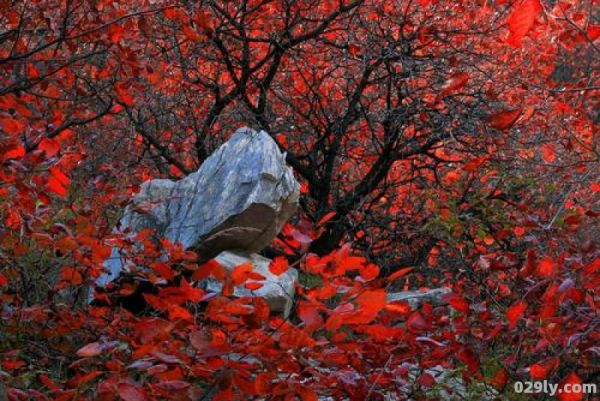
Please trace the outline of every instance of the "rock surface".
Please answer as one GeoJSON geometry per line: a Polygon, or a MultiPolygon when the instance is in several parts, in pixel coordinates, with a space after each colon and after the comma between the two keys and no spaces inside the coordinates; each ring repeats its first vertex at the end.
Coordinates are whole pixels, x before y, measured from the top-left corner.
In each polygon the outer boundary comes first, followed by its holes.
{"type": "MultiPolygon", "coordinates": [[[[197,171],[178,181],[155,179],[142,183],[140,192],[134,197],[132,206],[126,209],[120,221],[119,231],[134,233],[144,229],[153,229],[158,237],[165,237],[172,242],[180,242],[185,249],[194,249],[204,257],[210,258],[225,250],[241,250],[249,253],[261,251],[278,234],[286,220],[296,211],[299,197],[299,185],[273,139],[264,131],[259,132],[243,127],[207,159],[197,171]]],[[[109,271],[96,280],[97,286],[104,286],[118,277],[123,267],[117,250],[113,250],[111,257],[105,264],[109,271]]]]}
{"type": "Polygon", "coordinates": [[[435,305],[440,305],[446,303],[442,297],[452,291],[448,288],[436,288],[425,291],[407,291],[391,293],[388,293],[387,298],[388,302],[401,301],[407,302],[413,309],[417,308],[424,302],[429,302],[435,305]]]}
{"type": "MultiPolygon", "coordinates": [[[[250,262],[254,267],[254,271],[265,277],[265,280],[248,280],[248,282],[258,282],[264,284],[261,288],[251,291],[243,286],[239,286],[234,289],[234,296],[241,297],[254,295],[259,296],[266,300],[269,305],[271,312],[278,313],[287,319],[292,309],[295,290],[294,285],[298,278],[298,272],[294,269],[290,269],[283,274],[278,276],[271,273],[269,267],[271,260],[256,254],[246,254],[238,252],[224,251],[215,257],[216,261],[229,271],[233,270],[234,267],[250,262]]],[[[206,290],[214,292],[220,292],[222,287],[221,283],[211,280],[207,280],[204,286],[206,290]]]]}

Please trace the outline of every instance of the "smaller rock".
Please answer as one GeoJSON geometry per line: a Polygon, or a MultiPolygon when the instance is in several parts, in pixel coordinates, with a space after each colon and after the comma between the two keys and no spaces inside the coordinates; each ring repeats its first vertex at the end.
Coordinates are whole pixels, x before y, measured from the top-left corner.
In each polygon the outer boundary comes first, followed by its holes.
{"type": "Polygon", "coordinates": [[[390,293],[389,292],[387,298],[388,302],[401,301],[407,302],[413,309],[417,308],[424,302],[428,302],[434,305],[440,305],[447,304],[442,297],[452,291],[448,288],[437,288],[425,291],[409,291],[390,293]]]}
{"type": "MultiPolygon", "coordinates": [[[[298,278],[298,274],[296,270],[291,268],[283,274],[278,276],[270,272],[269,267],[271,260],[262,256],[255,254],[247,254],[240,252],[224,251],[217,255],[214,259],[226,269],[230,272],[237,266],[250,262],[254,267],[255,272],[265,277],[265,281],[249,280],[247,282],[258,282],[263,283],[262,287],[256,290],[250,291],[242,285],[235,288],[234,292],[234,296],[240,297],[251,296],[258,296],[264,298],[269,305],[271,312],[278,313],[287,318],[291,312],[292,308],[295,291],[295,284],[298,278]]],[[[208,280],[203,284],[206,290],[214,292],[221,292],[222,284],[214,280],[208,280]]]]}

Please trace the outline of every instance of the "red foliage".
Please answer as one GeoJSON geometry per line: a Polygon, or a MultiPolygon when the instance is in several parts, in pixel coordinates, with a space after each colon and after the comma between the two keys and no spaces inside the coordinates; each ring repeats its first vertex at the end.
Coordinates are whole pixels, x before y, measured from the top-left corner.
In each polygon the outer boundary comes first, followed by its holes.
{"type": "MultiPolygon", "coordinates": [[[[437,366],[462,373],[465,383],[488,383],[509,397],[513,380],[548,380],[566,385],[593,380],[598,370],[598,290],[600,283],[598,215],[598,24],[587,2],[528,0],[510,2],[434,1],[400,2],[373,1],[121,2],[78,0],[0,1],[0,376],[9,400],[234,400],[259,399],[312,401],[327,396],[341,400],[426,397],[436,378],[424,370],[437,366]],[[221,265],[143,231],[133,238],[112,231],[118,214],[146,178],[178,178],[196,168],[230,131],[244,123],[267,130],[280,145],[302,184],[302,208],[271,246],[280,253],[268,267],[275,276],[294,268],[302,274],[291,317],[273,316],[262,297],[233,297],[235,285],[257,291],[263,278],[247,263],[227,272],[221,265]],[[107,305],[86,307],[86,289],[102,271],[115,246],[140,270],[139,279],[96,294],[107,305]],[[452,289],[440,302],[388,302],[388,292],[435,288],[452,289]],[[134,314],[118,304],[120,298],[136,294],[144,282],[153,284],[154,291],[141,294],[148,309],[134,314]],[[223,284],[217,295],[195,287],[206,277],[223,284]]],[[[582,400],[585,395],[562,393],[559,400],[582,400]]]]}

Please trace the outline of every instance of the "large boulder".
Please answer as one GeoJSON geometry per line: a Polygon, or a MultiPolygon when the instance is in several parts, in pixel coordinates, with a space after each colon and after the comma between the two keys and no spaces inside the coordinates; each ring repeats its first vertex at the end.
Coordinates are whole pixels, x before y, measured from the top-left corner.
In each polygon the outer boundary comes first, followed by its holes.
{"type": "MultiPolygon", "coordinates": [[[[251,263],[253,267],[253,271],[263,276],[265,280],[248,280],[248,282],[258,282],[262,284],[261,288],[251,291],[246,288],[242,285],[235,287],[233,295],[238,297],[253,296],[258,296],[263,298],[269,305],[271,313],[281,314],[284,318],[288,318],[293,306],[293,300],[295,292],[295,284],[298,278],[298,272],[294,269],[289,269],[284,273],[278,276],[270,272],[269,267],[271,260],[256,254],[249,254],[238,252],[224,251],[215,257],[215,260],[226,269],[230,271],[237,266],[247,263],[251,263]]],[[[209,280],[204,284],[206,290],[214,292],[220,292],[222,288],[222,284],[214,280],[209,280]]]]}
{"type": "MultiPolygon", "coordinates": [[[[164,237],[174,243],[179,241],[185,249],[193,249],[206,258],[211,258],[225,250],[237,250],[249,253],[261,251],[277,235],[286,221],[296,210],[299,197],[299,185],[293,175],[292,169],[285,163],[285,156],[266,132],[243,128],[238,131],[206,160],[197,171],[178,181],[156,179],[145,182],[122,217],[118,229],[123,232],[134,233],[144,229],[153,229],[158,237],[164,237]]],[[[118,277],[124,268],[117,249],[113,249],[112,255],[105,264],[108,271],[96,280],[97,286],[105,286],[118,277]]]]}

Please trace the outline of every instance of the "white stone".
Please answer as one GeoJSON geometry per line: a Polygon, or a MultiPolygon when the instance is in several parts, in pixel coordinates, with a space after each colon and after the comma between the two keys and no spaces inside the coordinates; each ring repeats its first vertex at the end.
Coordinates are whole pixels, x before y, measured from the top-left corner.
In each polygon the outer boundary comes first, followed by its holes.
{"type": "MultiPolygon", "coordinates": [[[[241,250],[249,253],[261,251],[278,234],[286,221],[296,210],[299,197],[299,185],[294,177],[292,169],[285,163],[285,156],[266,132],[244,128],[239,130],[204,162],[197,171],[178,181],[156,179],[145,182],[120,220],[118,230],[134,234],[144,229],[154,229],[158,238],[164,237],[174,243],[179,242],[186,249],[193,249],[207,259],[225,250],[241,250]]],[[[105,264],[108,271],[96,279],[96,285],[103,287],[117,278],[123,269],[123,263],[117,250],[113,249],[111,257],[105,264]]]]}
{"type": "Polygon", "coordinates": [[[452,291],[448,288],[443,287],[441,288],[432,289],[424,291],[408,291],[388,293],[387,298],[388,302],[402,301],[406,302],[414,309],[418,308],[423,302],[429,302],[435,305],[445,304],[443,297],[452,291]]]}
{"type": "MultiPolygon", "coordinates": [[[[287,318],[292,310],[295,291],[295,284],[298,278],[298,274],[296,270],[292,268],[278,276],[270,272],[269,267],[271,260],[256,254],[246,254],[238,252],[225,251],[214,257],[217,262],[229,271],[233,270],[237,266],[241,265],[248,262],[252,264],[255,272],[265,277],[265,280],[248,280],[248,282],[258,282],[264,284],[261,288],[251,291],[246,288],[242,285],[235,287],[233,295],[238,297],[251,296],[259,296],[266,300],[269,305],[271,312],[278,313],[287,318]]],[[[220,292],[222,287],[221,283],[211,280],[207,280],[205,284],[205,289],[209,291],[220,292]]]]}

